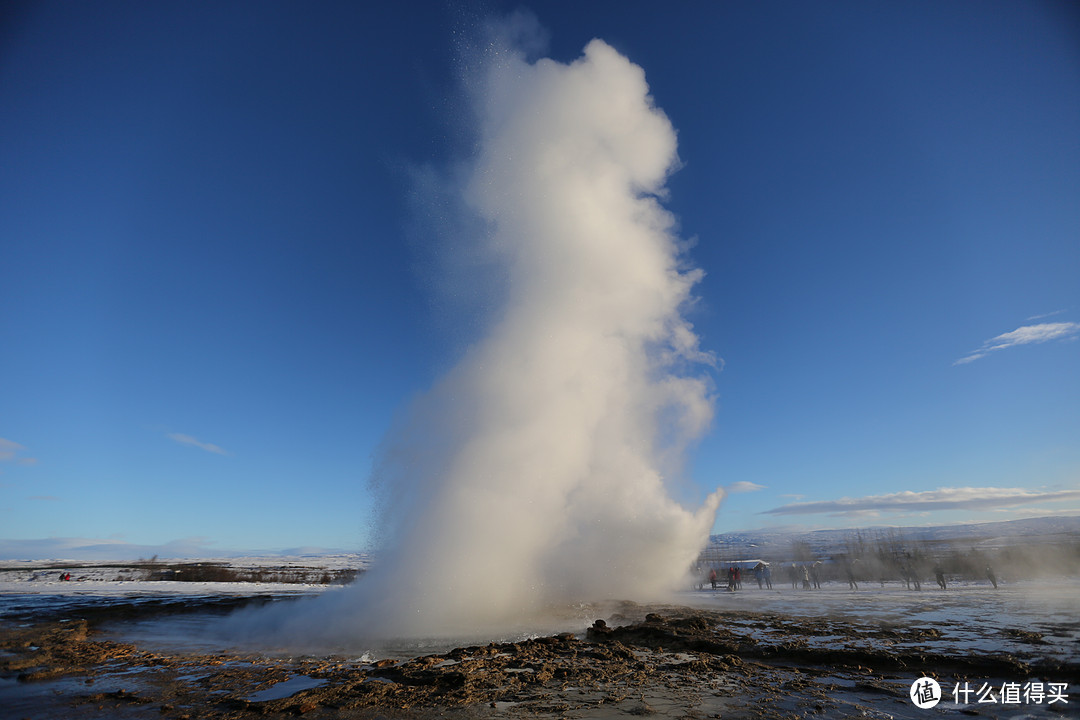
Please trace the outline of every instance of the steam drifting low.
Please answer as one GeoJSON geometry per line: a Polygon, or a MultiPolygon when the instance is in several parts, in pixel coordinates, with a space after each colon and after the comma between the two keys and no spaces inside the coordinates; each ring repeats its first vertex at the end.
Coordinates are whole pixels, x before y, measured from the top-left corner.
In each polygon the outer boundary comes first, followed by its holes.
{"type": "Polygon", "coordinates": [[[375,484],[385,493],[384,547],[377,566],[351,588],[327,596],[279,624],[287,633],[371,636],[444,635],[520,625],[555,605],[608,598],[651,599],[678,585],[706,541],[722,496],[718,490],[693,512],[672,500],[669,484],[685,448],[707,428],[713,414],[707,372],[715,363],[682,315],[701,272],[685,266],[671,216],[660,204],[666,178],[677,161],[676,135],[667,117],[653,105],[643,70],[598,39],[571,65],[543,59],[533,63],[507,45],[487,54],[474,97],[481,142],[459,194],[489,230],[480,241],[506,277],[506,296],[487,333],[429,393],[418,400],[387,439],[376,467],[375,484]]]}

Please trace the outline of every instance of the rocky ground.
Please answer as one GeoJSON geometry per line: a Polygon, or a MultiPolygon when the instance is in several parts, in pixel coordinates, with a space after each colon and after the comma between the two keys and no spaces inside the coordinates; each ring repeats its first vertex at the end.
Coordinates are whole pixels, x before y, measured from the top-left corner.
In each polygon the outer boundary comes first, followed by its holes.
{"type": "MultiPolygon", "coordinates": [[[[996,653],[963,654],[919,651],[949,629],[905,628],[737,611],[721,612],[623,603],[581,633],[455,649],[441,654],[369,662],[341,657],[276,657],[263,655],[160,653],[106,638],[99,629],[104,621],[116,621],[107,611],[88,617],[5,623],[0,629],[0,698],[10,718],[304,718],[486,718],[490,717],[603,718],[638,716],[705,718],[876,717],[927,717],[907,699],[911,682],[923,675],[937,678],[948,695],[956,678],[997,683],[1041,678],[1049,682],[1080,678],[1080,666],[1070,662],[1032,660],[1043,638],[1037,633],[1009,639],[1032,645],[1032,656],[996,653]]],[[[1067,703],[1014,706],[982,704],[958,705],[948,696],[939,707],[982,717],[1014,717],[1021,708],[1030,716],[1077,715],[1080,699],[1075,693],[1067,703]]]]}

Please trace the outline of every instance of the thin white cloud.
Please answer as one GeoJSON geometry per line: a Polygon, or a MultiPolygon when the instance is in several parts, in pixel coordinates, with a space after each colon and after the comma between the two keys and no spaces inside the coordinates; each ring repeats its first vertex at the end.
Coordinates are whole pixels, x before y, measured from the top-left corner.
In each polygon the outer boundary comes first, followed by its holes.
{"type": "Polygon", "coordinates": [[[967,364],[983,357],[992,352],[1020,345],[1041,343],[1055,340],[1073,338],[1080,333],[1080,323],[1072,322],[1057,322],[1022,326],[1013,331],[1002,334],[984,342],[982,346],[970,354],[955,361],[953,365],[967,364]]]}
{"type": "Polygon", "coordinates": [[[936,490],[918,492],[904,491],[895,493],[825,501],[789,503],[767,511],[762,514],[787,515],[827,514],[846,516],[864,516],[871,513],[890,512],[922,512],[946,510],[980,510],[984,511],[1043,502],[1058,502],[1070,500],[1080,500],[1080,489],[1049,492],[1039,492],[1016,488],[966,488],[940,488],[936,490]]]}
{"type": "Polygon", "coordinates": [[[1012,508],[1002,508],[997,511],[1001,512],[1010,513],[1014,518],[1039,518],[1051,516],[1069,516],[1080,515],[1080,509],[1072,509],[1062,510],[1052,507],[1047,507],[1036,506],[1032,507],[1012,508]]]}
{"type": "Polygon", "coordinates": [[[25,450],[24,446],[4,438],[0,438],[0,460],[12,460],[20,450],[25,450]]]}
{"type": "Polygon", "coordinates": [[[0,461],[12,461],[22,465],[32,465],[37,463],[37,459],[32,457],[19,457],[20,453],[27,449],[20,444],[5,438],[0,438],[0,461]]]}
{"type": "Polygon", "coordinates": [[[1064,309],[1059,310],[1044,314],[1032,316],[1026,319],[1026,322],[1030,322],[1043,319],[1061,314],[1067,311],[1064,309]]]}
{"type": "Polygon", "coordinates": [[[747,481],[737,481],[727,486],[726,489],[728,493],[739,493],[752,492],[766,489],[766,486],[747,481]]]}
{"type": "Polygon", "coordinates": [[[193,446],[212,453],[223,455],[229,455],[228,452],[219,446],[214,444],[203,442],[192,436],[179,433],[168,433],[167,437],[178,443],[193,446]]]}

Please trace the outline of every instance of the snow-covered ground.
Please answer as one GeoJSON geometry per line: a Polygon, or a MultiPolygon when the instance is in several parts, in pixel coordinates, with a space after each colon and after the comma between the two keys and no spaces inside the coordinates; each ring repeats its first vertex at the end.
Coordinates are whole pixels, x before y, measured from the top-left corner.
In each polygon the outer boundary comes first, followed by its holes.
{"type": "Polygon", "coordinates": [[[192,606],[224,601],[229,598],[309,596],[340,588],[340,584],[331,585],[313,582],[226,582],[147,579],[161,568],[172,568],[198,564],[219,566],[234,570],[264,570],[269,577],[276,577],[296,571],[300,576],[318,577],[323,571],[333,573],[367,568],[369,556],[357,554],[340,554],[320,556],[284,556],[161,560],[151,567],[145,564],[64,562],[56,560],[12,561],[0,563],[0,619],[25,619],[45,614],[54,615],[125,605],[192,606]],[[71,580],[59,579],[70,574],[71,580]]]}
{"type": "Polygon", "coordinates": [[[0,560],[0,579],[9,579],[8,574],[14,574],[11,579],[28,580],[37,574],[59,574],[61,570],[68,570],[72,575],[92,573],[94,579],[116,579],[116,575],[124,571],[135,571],[156,565],[213,564],[237,568],[313,568],[330,570],[351,569],[365,569],[370,565],[372,558],[368,553],[340,553],[321,555],[287,555],[158,559],[125,562],[112,560],[90,561],[65,558],[30,560],[0,560]]]}
{"type": "Polygon", "coordinates": [[[304,587],[324,587],[319,583],[254,582],[250,583],[222,582],[187,582],[148,579],[163,568],[182,568],[199,565],[218,566],[236,571],[263,570],[268,574],[298,572],[315,576],[322,572],[333,573],[350,570],[365,570],[370,564],[370,555],[355,553],[315,556],[262,556],[171,560],[158,560],[154,563],[94,563],[59,560],[11,561],[0,562],[0,594],[33,594],[37,593],[65,595],[78,594],[178,593],[201,594],[223,592],[231,594],[277,592],[283,590],[299,590],[304,587]],[[71,579],[65,582],[59,578],[69,574],[71,579]]]}
{"type": "Polygon", "coordinates": [[[55,577],[48,579],[0,582],[0,608],[4,596],[16,595],[99,596],[192,595],[211,595],[215,594],[244,595],[311,593],[321,592],[331,586],[314,583],[258,583],[236,582],[197,582],[126,580],[99,578],[76,580],[73,572],[73,581],[60,581],[55,577]]]}
{"type": "Polygon", "coordinates": [[[925,651],[958,652],[1008,652],[1029,658],[1080,661],[1080,578],[1060,578],[1000,584],[996,589],[986,582],[953,582],[944,591],[931,581],[923,584],[921,592],[907,589],[902,582],[860,583],[858,591],[850,589],[846,583],[825,583],[821,590],[792,589],[789,583],[774,583],[774,590],[758,589],[756,583],[744,583],[742,591],[706,590],[680,593],[679,603],[712,610],[748,611],[797,618],[815,618],[826,624],[831,620],[870,627],[921,628],[941,632],[939,639],[921,642],[925,651]]]}
{"type": "MultiPolygon", "coordinates": [[[[861,583],[858,590],[850,590],[846,583],[825,583],[822,590],[806,591],[778,582],[772,591],[760,589],[751,580],[738,592],[704,590],[679,593],[673,600],[676,604],[737,613],[732,622],[754,627],[750,614],[770,614],[800,621],[808,618],[820,623],[813,642],[828,643],[828,623],[835,622],[870,628],[923,628],[937,630],[941,635],[925,642],[925,651],[990,653],[1009,652],[1026,658],[1076,662],[1080,659],[1080,578],[1059,578],[1002,584],[996,589],[984,582],[957,582],[942,590],[932,583],[924,583],[922,591],[907,590],[902,583],[861,583]]],[[[116,565],[58,567],[54,562],[0,566],[0,619],[27,618],[43,613],[53,615],[118,605],[210,605],[244,597],[299,597],[339,591],[342,586],[308,583],[190,582],[136,579],[131,567],[116,565]],[[60,572],[71,573],[72,581],[59,581],[60,572]]],[[[366,566],[367,559],[352,555],[318,557],[254,557],[184,562],[220,562],[230,567],[355,569],[366,566]]],[[[147,620],[128,627],[148,635],[205,636],[208,643],[214,638],[205,618],[193,617],[147,620]]],[[[584,629],[596,617],[607,617],[599,606],[582,606],[566,629],[584,629]]]]}

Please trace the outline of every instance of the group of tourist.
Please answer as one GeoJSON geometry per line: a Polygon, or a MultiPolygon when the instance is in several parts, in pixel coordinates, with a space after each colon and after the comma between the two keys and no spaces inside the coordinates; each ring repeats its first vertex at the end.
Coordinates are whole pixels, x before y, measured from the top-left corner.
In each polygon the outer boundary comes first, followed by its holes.
{"type": "MultiPolygon", "coordinates": [[[[815,561],[810,563],[790,563],[786,569],[786,576],[793,589],[820,590],[823,562],[815,561]]],[[[742,567],[738,564],[730,564],[726,571],[718,567],[710,568],[708,575],[708,581],[713,591],[724,585],[728,591],[742,590],[742,567]]],[[[751,570],[760,589],[772,589],[772,569],[770,564],[760,560],[751,570]]],[[[859,560],[846,560],[839,564],[844,579],[851,590],[859,590],[857,571],[859,560]]],[[[911,564],[900,565],[900,577],[908,589],[921,590],[920,574],[911,564]]],[[[939,589],[946,590],[948,583],[945,571],[939,563],[932,569],[939,589]]],[[[985,576],[996,590],[998,586],[998,579],[991,565],[985,568],[985,576]]],[[[881,583],[883,587],[886,581],[882,579],[881,583]]]]}

